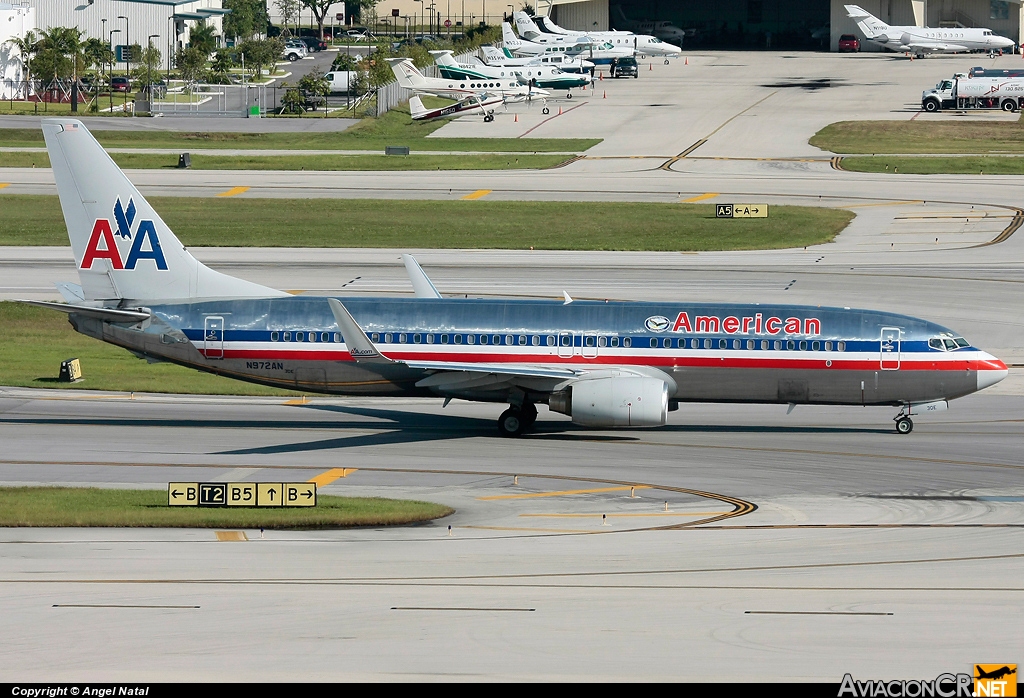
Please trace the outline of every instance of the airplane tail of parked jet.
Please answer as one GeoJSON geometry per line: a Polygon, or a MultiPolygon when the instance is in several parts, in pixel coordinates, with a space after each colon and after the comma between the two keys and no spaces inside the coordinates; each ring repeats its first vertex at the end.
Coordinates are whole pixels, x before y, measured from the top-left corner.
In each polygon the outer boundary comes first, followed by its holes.
{"type": "Polygon", "coordinates": [[[522,39],[518,38],[512,29],[511,25],[507,22],[502,22],[502,38],[506,48],[513,49],[522,43],[522,39]]]}
{"type": "Polygon", "coordinates": [[[496,61],[502,61],[508,58],[512,58],[509,52],[500,50],[491,46],[482,46],[481,50],[484,62],[489,64],[496,61]]]}
{"type": "Polygon", "coordinates": [[[427,82],[424,76],[415,66],[411,59],[402,57],[404,58],[391,58],[387,59],[400,86],[407,89],[422,89],[427,86],[427,82]]]}
{"type": "Polygon", "coordinates": [[[439,66],[448,66],[458,68],[458,62],[454,60],[453,51],[449,50],[443,50],[439,51],[431,51],[429,52],[434,59],[435,64],[439,66]]]}
{"type": "Polygon", "coordinates": [[[203,265],[190,254],[166,224],[80,121],[62,118],[42,119],[42,128],[71,245],[82,285],[72,293],[83,301],[115,301],[125,299],[182,299],[224,297],[266,297],[286,295],[279,291],[222,274],[203,265]]]}
{"type": "Polygon", "coordinates": [[[526,39],[531,40],[536,37],[544,34],[530,16],[524,12],[520,11],[513,12],[513,17],[520,36],[526,39]]]}
{"type": "Polygon", "coordinates": [[[859,29],[867,39],[872,39],[887,32],[890,28],[887,24],[860,7],[855,5],[846,5],[845,8],[850,18],[854,19],[859,29]]]}

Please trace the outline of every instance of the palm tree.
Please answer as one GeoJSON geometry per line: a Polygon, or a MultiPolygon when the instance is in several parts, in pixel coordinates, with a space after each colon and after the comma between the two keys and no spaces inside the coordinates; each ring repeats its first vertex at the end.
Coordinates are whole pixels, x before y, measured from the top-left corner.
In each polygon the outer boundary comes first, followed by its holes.
{"type": "Polygon", "coordinates": [[[23,70],[25,77],[25,99],[28,100],[30,95],[31,75],[30,69],[32,60],[39,49],[39,39],[36,37],[35,32],[30,30],[26,33],[24,37],[15,37],[3,42],[10,45],[18,51],[23,70]]]}
{"type": "Polygon", "coordinates": [[[50,27],[41,33],[40,48],[33,62],[39,64],[39,72],[52,73],[53,84],[64,78],[72,77],[72,111],[77,111],[77,88],[79,69],[84,63],[82,32],[78,27],[50,27]]]}
{"type": "Polygon", "coordinates": [[[200,21],[190,30],[190,47],[199,49],[205,56],[209,56],[217,47],[217,42],[215,28],[212,24],[206,24],[205,21],[200,21]]]}

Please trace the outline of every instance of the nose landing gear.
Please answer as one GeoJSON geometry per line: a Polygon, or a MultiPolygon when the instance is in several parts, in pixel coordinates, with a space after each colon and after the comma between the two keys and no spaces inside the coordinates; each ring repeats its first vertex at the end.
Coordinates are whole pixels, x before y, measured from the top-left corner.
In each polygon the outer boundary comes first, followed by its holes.
{"type": "Polygon", "coordinates": [[[913,423],[909,415],[908,407],[905,405],[894,419],[897,433],[902,434],[908,434],[912,432],[913,428],[913,423]]]}

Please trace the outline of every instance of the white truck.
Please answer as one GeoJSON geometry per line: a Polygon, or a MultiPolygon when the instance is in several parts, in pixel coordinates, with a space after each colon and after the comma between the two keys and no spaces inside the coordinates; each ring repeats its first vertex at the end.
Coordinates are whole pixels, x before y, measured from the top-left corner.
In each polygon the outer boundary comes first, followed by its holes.
{"type": "Polygon", "coordinates": [[[1015,112],[1024,107],[1024,78],[1012,77],[989,77],[969,78],[958,75],[953,78],[940,81],[935,87],[922,93],[922,109],[929,112],[935,112],[944,109],[966,110],[973,109],[998,109],[1015,112]]]}
{"type": "Polygon", "coordinates": [[[358,72],[354,71],[334,71],[324,74],[325,79],[330,82],[330,93],[334,94],[341,93],[348,93],[352,92],[357,80],[358,72]]]}

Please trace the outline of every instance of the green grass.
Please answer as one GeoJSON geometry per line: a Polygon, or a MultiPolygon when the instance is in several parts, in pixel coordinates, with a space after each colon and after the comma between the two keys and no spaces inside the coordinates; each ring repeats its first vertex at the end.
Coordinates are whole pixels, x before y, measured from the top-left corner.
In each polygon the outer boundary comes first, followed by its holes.
{"type": "MultiPolygon", "coordinates": [[[[681,251],[774,249],[830,242],[854,217],[850,211],[815,207],[773,206],[768,219],[716,219],[714,205],[657,203],[464,201],[219,198],[153,198],[149,201],[186,246],[450,248],[681,251]]],[[[6,195],[0,192],[3,215],[0,225],[0,245],[68,245],[65,225],[56,196],[6,195]]]]}
{"type": "Polygon", "coordinates": [[[296,392],[271,388],[213,375],[167,363],[150,364],[125,350],[75,332],[64,313],[8,302],[0,302],[0,326],[4,334],[0,346],[0,385],[40,388],[63,388],[170,393],[274,396],[296,397],[296,392]],[[59,383],[57,379],[61,361],[78,357],[82,364],[84,380],[76,383],[59,383]]]}
{"type": "Polygon", "coordinates": [[[852,171],[882,173],[917,174],[1008,174],[1017,175],[1024,174],[1024,157],[975,156],[923,157],[861,156],[863,157],[843,157],[841,164],[842,169],[852,171]]]}
{"type": "Polygon", "coordinates": [[[925,153],[1024,153],[1024,124],[1017,122],[941,121],[852,121],[834,123],[822,129],[809,140],[810,145],[832,152],[843,154],[925,153]]]}
{"type": "Polygon", "coordinates": [[[454,510],[446,506],[426,502],[377,498],[359,498],[319,495],[317,507],[268,509],[230,508],[168,507],[166,490],[137,490],[49,487],[2,487],[0,491],[0,527],[114,527],[311,529],[365,526],[403,525],[427,521],[453,514],[454,510]]]}
{"type": "MultiPolygon", "coordinates": [[[[582,152],[599,143],[601,139],[457,138],[426,138],[443,125],[445,121],[413,122],[406,110],[393,110],[378,118],[368,118],[342,132],[303,133],[192,133],[161,131],[115,131],[93,130],[94,134],[103,146],[123,148],[171,148],[190,151],[203,148],[252,149],[358,150],[383,150],[387,146],[409,146],[413,152],[428,151],[435,152],[458,151],[498,152],[582,152]]],[[[37,129],[0,129],[0,147],[38,147],[44,145],[41,131],[37,129]]]]}
{"type": "MultiPolygon", "coordinates": [[[[264,156],[242,155],[211,155],[191,154],[191,167],[195,170],[385,171],[446,170],[544,169],[566,162],[572,156],[527,154],[505,155],[486,154],[456,155],[451,154],[398,156],[372,155],[280,155],[264,156]]],[[[178,154],[110,153],[111,156],[121,169],[147,169],[176,168],[178,161],[178,154]]],[[[4,167],[33,167],[46,168],[50,166],[47,154],[42,152],[4,152],[1,159],[4,167]]]]}

